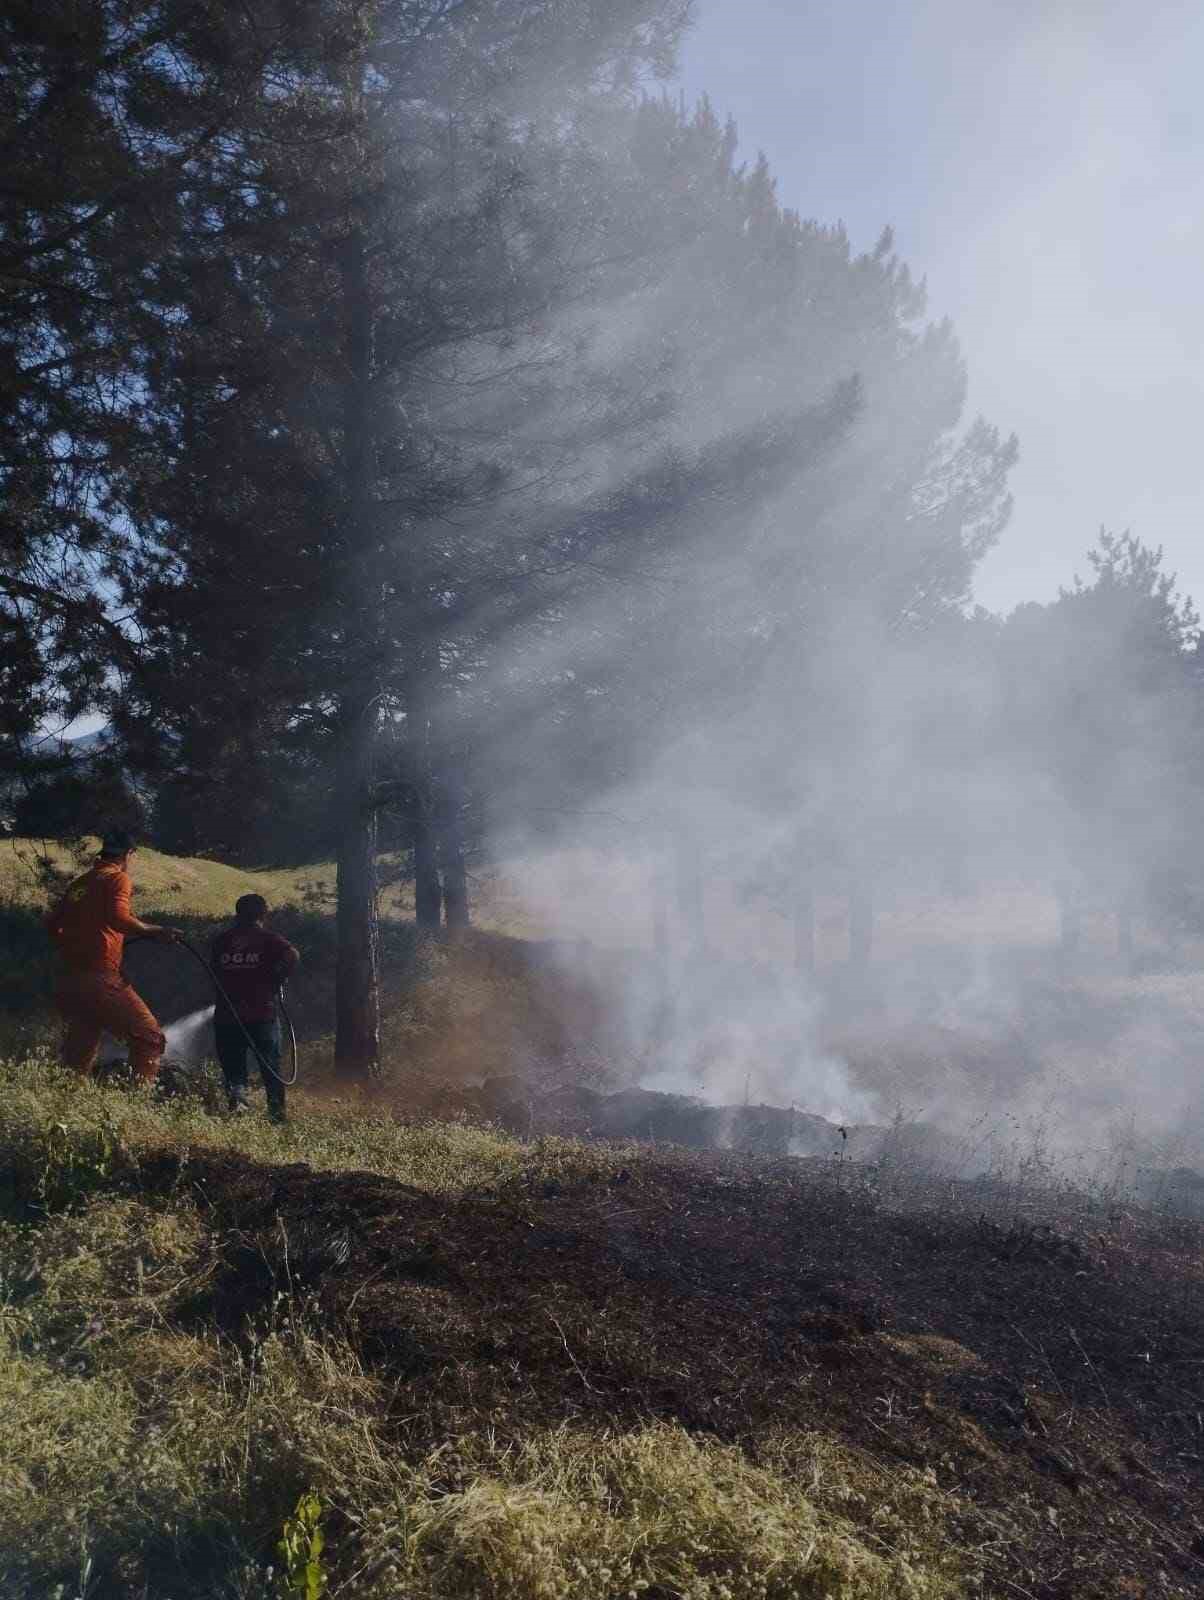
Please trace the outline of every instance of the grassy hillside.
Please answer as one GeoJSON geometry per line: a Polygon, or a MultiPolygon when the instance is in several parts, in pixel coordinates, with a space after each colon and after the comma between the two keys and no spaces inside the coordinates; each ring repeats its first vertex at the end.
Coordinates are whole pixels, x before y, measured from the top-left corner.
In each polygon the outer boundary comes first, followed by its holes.
{"type": "MultiPolygon", "coordinates": [[[[260,892],[273,908],[286,906],[330,914],[335,909],[335,863],[321,862],[293,868],[247,870],[209,859],[176,857],[143,846],[130,861],[137,910],[145,914],[217,919],[229,916],[239,895],[260,892]]],[[[47,902],[47,878],[63,881],[86,869],[95,858],[98,840],[87,838],[74,851],[57,841],[0,838],[0,905],[41,909],[47,902]]],[[[483,873],[474,883],[474,922],[484,930],[516,934],[536,934],[540,932],[510,887],[495,873],[483,873]]],[[[388,919],[413,917],[413,885],[397,881],[397,863],[386,855],[381,862],[381,915],[388,919]]]]}
{"type": "Polygon", "coordinates": [[[619,1600],[931,1600],[1022,1595],[1048,1600],[1151,1600],[1199,1594],[1204,1578],[1204,1476],[1195,1393],[1204,1353],[1200,1226],[1028,1195],[1019,1216],[982,1191],[850,1172],[842,1166],[507,1138],[481,1128],[401,1122],[368,1108],[300,1097],[291,1128],[227,1121],[76,1082],[38,1061],[0,1065],[0,1164],[9,1175],[0,1234],[0,1392],[7,1450],[0,1474],[0,1592],[17,1600],[86,1593],[93,1600],[273,1600],[325,1593],[351,1600],[619,1600]]]}
{"type": "MultiPolygon", "coordinates": [[[[310,905],[319,910],[333,906],[334,867],[331,863],[296,869],[250,872],[215,861],[166,855],[147,847],[137,850],[131,864],[136,906],[147,913],[166,911],[207,918],[228,916],[236,899],[244,893],[259,892],[274,905],[310,905]]],[[[24,906],[45,905],[44,867],[63,878],[84,871],[94,857],[99,842],[89,839],[75,852],[55,841],[0,839],[0,902],[24,906]]]]}

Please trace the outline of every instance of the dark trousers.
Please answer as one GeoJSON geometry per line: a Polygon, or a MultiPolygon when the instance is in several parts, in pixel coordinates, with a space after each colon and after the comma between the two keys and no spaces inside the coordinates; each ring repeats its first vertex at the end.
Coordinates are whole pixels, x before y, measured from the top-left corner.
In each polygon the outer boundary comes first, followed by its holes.
{"type": "Polygon", "coordinates": [[[283,1116],[285,1109],[285,1088],[266,1067],[279,1071],[281,1058],[281,1033],[277,1021],[270,1022],[214,1023],[214,1035],[216,1052],[231,1099],[244,1099],[248,1084],[248,1056],[259,1065],[270,1111],[283,1116]],[[258,1055],[249,1048],[246,1035],[253,1041],[258,1055]]]}

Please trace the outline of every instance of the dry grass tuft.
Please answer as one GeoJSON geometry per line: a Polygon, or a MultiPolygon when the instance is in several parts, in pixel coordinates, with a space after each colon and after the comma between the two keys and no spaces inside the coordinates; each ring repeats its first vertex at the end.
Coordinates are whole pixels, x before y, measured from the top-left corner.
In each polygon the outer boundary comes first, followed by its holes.
{"type": "Polygon", "coordinates": [[[905,1552],[890,1549],[869,1521],[860,1525],[824,1501],[843,1501],[845,1510],[883,1504],[887,1475],[871,1473],[848,1453],[826,1453],[820,1441],[788,1436],[778,1443],[777,1461],[786,1471],[754,1464],[737,1448],[692,1438],[679,1427],[660,1424],[618,1434],[563,1428],[534,1435],[512,1448],[467,1439],[423,1464],[393,1508],[376,1507],[365,1531],[383,1569],[371,1595],[406,1594],[420,1600],[497,1596],[499,1600],[589,1600],[598,1595],[674,1594],[704,1600],[887,1600],[938,1600],[959,1593],[959,1565],[939,1543],[939,1496],[917,1476],[909,1494],[925,1514],[905,1552]],[[801,1480],[794,1469],[803,1458],[812,1470],[801,1480]],[[823,1495],[811,1493],[830,1471],[823,1495]]]}
{"type": "Polygon", "coordinates": [[[99,1352],[134,1335],[165,1326],[188,1297],[199,1290],[212,1270],[212,1255],[207,1234],[191,1209],[156,1210],[135,1200],[101,1196],[80,1215],[63,1215],[41,1229],[0,1223],[0,1241],[9,1293],[5,1312],[10,1334],[17,1333],[24,1348],[52,1355],[63,1366],[81,1372],[94,1369],[99,1352]]]}

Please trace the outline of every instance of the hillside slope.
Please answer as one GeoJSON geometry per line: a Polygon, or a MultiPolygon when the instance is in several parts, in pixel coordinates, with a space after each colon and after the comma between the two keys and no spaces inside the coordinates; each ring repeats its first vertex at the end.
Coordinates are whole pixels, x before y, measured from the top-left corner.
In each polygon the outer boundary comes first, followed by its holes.
{"type": "MultiPolygon", "coordinates": [[[[132,857],[131,870],[137,904],[144,908],[205,917],[228,916],[236,898],[245,893],[260,892],[272,903],[302,905],[308,901],[323,909],[333,903],[334,865],[323,864],[295,869],[249,871],[208,859],[175,857],[143,846],[132,857]]],[[[38,868],[42,863],[60,875],[71,876],[85,869],[93,858],[99,841],[86,839],[77,852],[56,841],[9,838],[0,841],[0,901],[33,907],[45,904],[46,894],[38,868]]]]}
{"type": "MultiPolygon", "coordinates": [[[[285,868],[246,869],[201,857],[178,857],[143,845],[133,855],[130,868],[137,910],[169,915],[211,918],[228,917],[237,898],[244,893],[261,893],[273,907],[303,908],[316,913],[332,913],[335,905],[336,867],[332,860],[285,868]]],[[[0,838],[0,904],[36,909],[46,905],[46,870],[62,880],[85,870],[94,858],[99,841],[88,837],[75,850],[55,840],[0,838]]],[[[531,929],[514,894],[491,872],[474,879],[474,921],[488,931],[524,933],[531,929]]],[[[412,883],[399,881],[398,861],[387,855],[380,857],[381,915],[387,918],[412,918],[414,903],[412,883]]]]}
{"type": "Polygon", "coordinates": [[[401,1122],[364,1108],[300,1100],[292,1129],[215,1121],[184,1105],[162,1108],[29,1064],[0,1067],[0,1155],[11,1176],[0,1252],[9,1295],[0,1323],[0,1388],[12,1452],[0,1485],[0,1576],[6,1596],[42,1595],[88,1562],[88,1594],[122,1600],[302,1594],[266,1574],[282,1531],[301,1538],[304,1494],[327,1540],[315,1562],[334,1596],[604,1600],[632,1593],[703,1600],[944,1600],[973,1595],[1057,1600],[1148,1600],[1199,1595],[1203,1582],[1204,1228],[1060,1195],[921,1181],[920,1173],[543,1139],[527,1145],[482,1129],[401,1122]]]}

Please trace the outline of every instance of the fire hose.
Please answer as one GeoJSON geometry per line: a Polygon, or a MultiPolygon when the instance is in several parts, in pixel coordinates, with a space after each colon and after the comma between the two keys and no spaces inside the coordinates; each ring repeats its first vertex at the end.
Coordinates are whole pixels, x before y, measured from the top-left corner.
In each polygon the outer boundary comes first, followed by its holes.
{"type": "MultiPolygon", "coordinates": [[[[294,1025],[285,1004],[282,985],[277,987],[275,999],[283,1032],[287,1033],[292,1072],[287,1076],[276,1070],[264,1056],[239,1017],[212,965],[186,938],[178,937],[170,942],[185,949],[205,971],[225,1005],[264,1074],[269,1075],[284,1087],[291,1087],[297,1082],[299,1069],[297,1043],[294,1025]]],[[[136,936],[125,943],[160,942],[147,936],[136,936]]]]}

